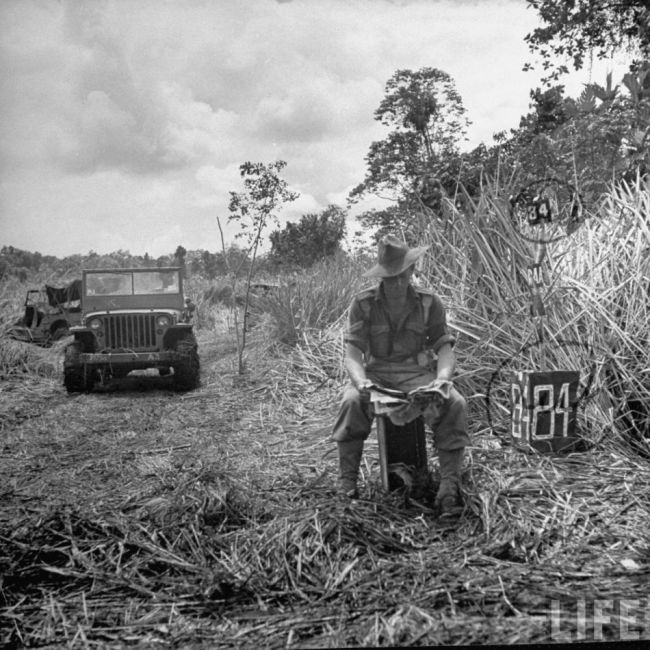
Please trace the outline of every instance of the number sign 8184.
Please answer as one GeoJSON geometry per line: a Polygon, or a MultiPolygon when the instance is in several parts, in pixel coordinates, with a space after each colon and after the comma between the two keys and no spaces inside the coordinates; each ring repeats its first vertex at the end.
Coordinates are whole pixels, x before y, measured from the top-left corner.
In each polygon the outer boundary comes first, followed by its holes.
{"type": "Polygon", "coordinates": [[[511,410],[511,432],[512,436],[523,441],[531,442],[559,437],[564,438],[573,436],[575,432],[576,410],[576,396],[579,379],[579,373],[571,371],[543,372],[522,372],[514,373],[510,384],[511,410]]]}

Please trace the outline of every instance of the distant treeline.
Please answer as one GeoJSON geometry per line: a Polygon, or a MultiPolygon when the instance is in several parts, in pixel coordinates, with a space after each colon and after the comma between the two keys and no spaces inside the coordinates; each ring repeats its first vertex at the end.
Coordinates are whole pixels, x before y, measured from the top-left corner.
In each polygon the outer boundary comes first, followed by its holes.
{"type": "MultiPolygon", "coordinates": [[[[180,244],[173,253],[156,257],[148,255],[133,255],[128,251],[120,250],[106,254],[99,254],[91,250],[87,255],[77,254],[61,258],[23,250],[10,246],[3,246],[0,250],[0,280],[7,277],[16,277],[23,282],[36,273],[43,273],[62,278],[89,268],[129,268],[173,266],[185,267],[187,273],[198,274],[211,280],[232,273],[239,277],[247,276],[252,261],[246,250],[232,243],[225,251],[213,252],[202,250],[188,251],[180,244]]],[[[298,222],[285,224],[284,228],[270,232],[271,250],[256,261],[256,273],[275,273],[281,270],[293,270],[297,268],[307,268],[319,261],[342,253],[341,245],[346,233],[346,212],[341,208],[331,205],[317,214],[304,214],[298,222]]]]}
{"type": "MultiPolygon", "coordinates": [[[[0,279],[14,277],[24,282],[34,275],[46,273],[56,277],[65,277],[78,274],[85,268],[129,268],[175,266],[182,266],[192,273],[199,273],[211,278],[228,274],[226,258],[223,252],[213,253],[205,250],[187,251],[180,245],[173,253],[156,257],[148,255],[134,255],[127,251],[120,250],[105,254],[101,254],[91,251],[86,254],[76,254],[60,258],[55,256],[24,250],[11,246],[3,246],[0,250],[0,279]]],[[[242,274],[247,267],[246,253],[234,245],[227,252],[228,260],[234,268],[241,267],[242,274]]]]}

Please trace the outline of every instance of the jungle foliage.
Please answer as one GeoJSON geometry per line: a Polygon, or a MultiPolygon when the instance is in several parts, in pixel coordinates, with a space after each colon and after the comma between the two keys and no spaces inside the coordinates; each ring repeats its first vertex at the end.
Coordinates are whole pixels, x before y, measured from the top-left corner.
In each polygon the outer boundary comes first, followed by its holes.
{"type": "MultiPolygon", "coordinates": [[[[626,0],[622,2],[612,2],[608,0],[527,0],[529,6],[537,12],[543,24],[524,37],[532,53],[540,57],[543,69],[550,74],[545,81],[557,81],[569,68],[561,60],[569,58],[575,70],[581,69],[590,56],[605,58],[614,51],[625,48],[637,55],[631,66],[634,71],[650,53],[650,7],[647,0],[626,0]]],[[[530,62],[524,69],[532,69],[530,62]]]]}
{"type": "Polygon", "coordinates": [[[346,233],[346,212],[341,208],[335,205],[331,205],[318,214],[311,213],[303,215],[298,223],[288,222],[282,230],[275,230],[270,234],[271,250],[269,254],[269,260],[280,268],[286,268],[297,267],[308,268],[316,262],[332,257],[341,251],[341,245],[346,233]]]}

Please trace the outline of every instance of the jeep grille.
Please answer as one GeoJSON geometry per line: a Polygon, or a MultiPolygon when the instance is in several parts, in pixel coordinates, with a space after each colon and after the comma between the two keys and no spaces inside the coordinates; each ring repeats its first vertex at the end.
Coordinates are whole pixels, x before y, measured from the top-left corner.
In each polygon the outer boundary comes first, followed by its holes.
{"type": "Polygon", "coordinates": [[[102,317],[104,336],[105,349],[152,350],[157,349],[155,333],[155,314],[111,314],[102,317]]]}

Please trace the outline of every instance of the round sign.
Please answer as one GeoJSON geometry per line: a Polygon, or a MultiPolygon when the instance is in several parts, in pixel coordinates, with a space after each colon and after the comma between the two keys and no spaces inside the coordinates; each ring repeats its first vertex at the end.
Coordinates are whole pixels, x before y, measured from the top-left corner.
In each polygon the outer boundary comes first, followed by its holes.
{"type": "Polygon", "coordinates": [[[546,244],[556,242],[573,233],[584,220],[585,213],[582,198],[573,185],[555,178],[532,181],[509,199],[511,216],[517,229],[523,238],[533,243],[546,244]]]}

